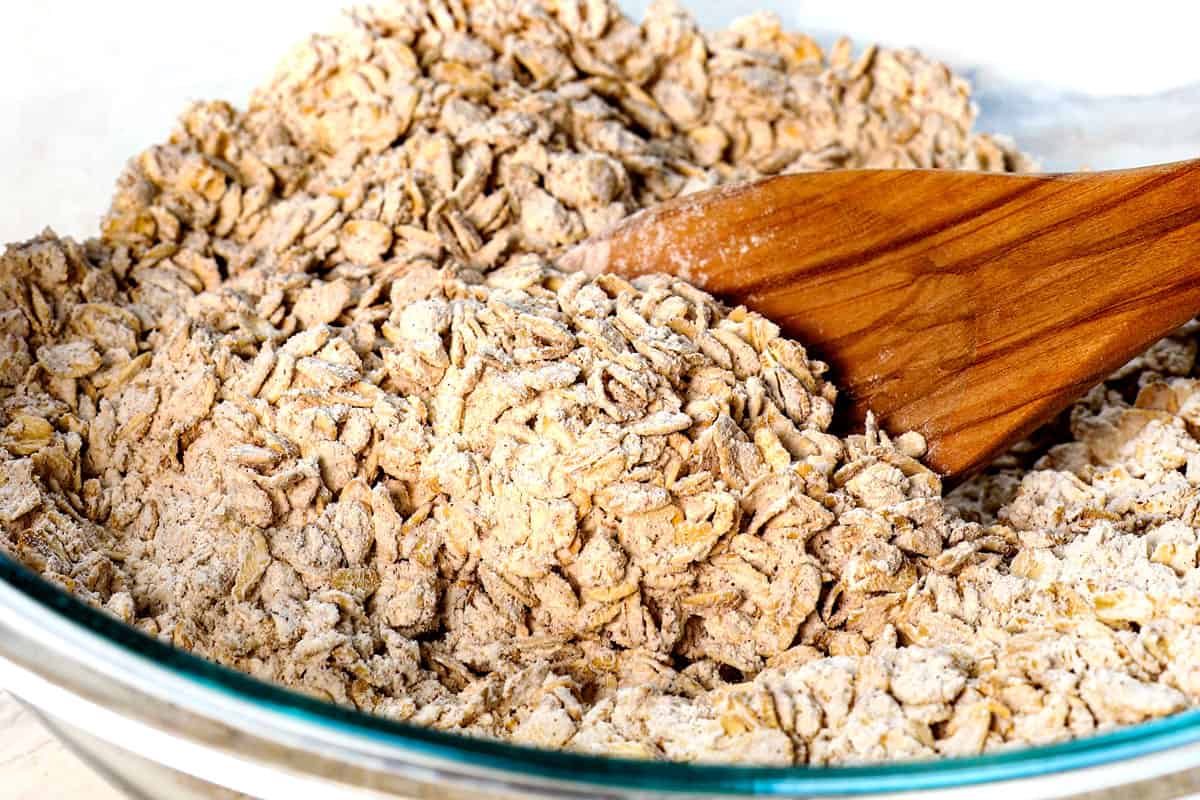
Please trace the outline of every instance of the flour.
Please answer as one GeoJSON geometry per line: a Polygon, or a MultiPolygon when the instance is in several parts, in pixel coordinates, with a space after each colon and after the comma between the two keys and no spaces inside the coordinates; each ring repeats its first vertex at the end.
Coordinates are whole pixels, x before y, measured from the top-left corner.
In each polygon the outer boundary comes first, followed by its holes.
{"type": "Polygon", "coordinates": [[[837,377],[761,315],[726,306],[678,278],[587,277],[558,266],[570,246],[655,202],[762,175],[840,166],[1028,170],[1030,162],[1003,140],[975,133],[967,84],[913,51],[838,44],[828,53],[762,14],[705,36],[678,7],[658,3],[638,26],[604,2],[392,2],[354,14],[345,33],[303,43],[242,112],[217,101],[188,108],[171,138],[130,161],[98,238],[79,245],[48,232],[0,256],[0,544],[41,575],[147,633],[249,674],[367,712],[451,731],[587,752],[691,761],[833,764],[956,755],[1065,739],[1173,713],[1200,701],[1197,541],[1200,406],[1192,329],[1163,341],[1080,401],[1058,425],[1000,459],[990,472],[946,498],[918,433],[831,435],[837,377]]]}

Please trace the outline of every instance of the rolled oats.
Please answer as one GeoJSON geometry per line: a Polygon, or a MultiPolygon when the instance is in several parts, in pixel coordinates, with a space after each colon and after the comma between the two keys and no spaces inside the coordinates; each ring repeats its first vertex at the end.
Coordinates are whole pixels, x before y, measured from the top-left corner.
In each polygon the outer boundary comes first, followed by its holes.
{"type": "Polygon", "coordinates": [[[394,0],[353,14],[346,32],[304,42],[241,113],[223,102],[192,105],[169,140],[129,162],[99,237],[82,245],[46,233],[0,256],[0,546],[43,575],[146,632],[216,661],[341,704],[442,729],[587,752],[693,761],[829,764],[978,753],[1014,744],[1055,741],[1172,713],[1200,701],[1200,541],[1196,537],[1200,458],[1195,326],[1161,342],[1079,402],[1052,435],[1021,444],[985,475],[944,498],[919,433],[830,435],[836,393],[822,365],[760,315],[725,305],[679,279],[568,275],[554,265],[565,248],[652,203],[724,183],[803,169],[886,166],[1024,170],[1030,162],[1003,140],[975,133],[967,83],[913,51],[837,44],[829,54],[762,13],[706,36],[679,7],[659,1],[639,26],[606,1],[394,0]]]}

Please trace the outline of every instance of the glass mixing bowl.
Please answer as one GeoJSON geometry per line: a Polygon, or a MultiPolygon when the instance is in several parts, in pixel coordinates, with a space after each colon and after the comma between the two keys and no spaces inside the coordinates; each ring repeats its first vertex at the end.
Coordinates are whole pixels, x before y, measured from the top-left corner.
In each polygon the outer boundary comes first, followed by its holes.
{"type": "Polygon", "coordinates": [[[970,758],[858,767],[759,768],[633,761],[540,750],[454,735],[386,720],[297,694],[211,663],[160,642],[79,601],[0,554],[0,682],[43,715],[57,732],[119,785],[149,797],[214,797],[219,786],[264,798],[330,797],[371,798],[394,797],[457,798],[548,796],[586,798],[723,797],[733,796],[830,797],[858,794],[901,795],[1063,797],[1120,785],[1142,797],[1174,797],[1200,788],[1200,710],[1082,740],[970,758]]]}
{"type": "MultiPolygon", "coordinates": [[[[543,796],[613,798],[768,796],[780,797],[897,796],[1122,797],[1167,798],[1200,791],[1200,710],[1078,741],[964,759],[843,768],[754,768],[642,762],[536,750],[400,724],[318,701],[222,668],[164,644],[80,603],[0,554],[0,684],[35,709],[59,735],[133,797],[223,798],[237,791],[265,798],[458,798],[543,796]]],[[[946,60],[972,78],[981,108],[980,130],[1007,132],[1051,169],[1128,167],[1200,154],[1200,62],[1175,39],[1192,35],[1181,4],[1144,0],[1137,15],[1079,13],[1078,5],[1012,0],[985,25],[934,0],[835,4],[793,0],[757,0],[741,9],[713,0],[685,0],[706,27],[720,27],[749,7],[777,10],[788,25],[816,33],[824,43],[841,31],[893,45],[914,45],[946,60]],[[1062,43],[1056,22],[1070,23],[1074,39],[1062,43]]],[[[107,22],[63,27],[42,3],[23,13],[55,20],[42,42],[34,26],[0,51],[0,66],[34,65],[37,90],[11,79],[0,91],[14,125],[0,127],[0,186],[23,187],[0,219],[0,240],[27,236],[51,222],[64,234],[88,234],[123,158],[148,143],[189,97],[239,97],[267,71],[263,64],[232,60],[242,53],[278,53],[332,13],[326,0],[292,0],[286,17],[233,29],[220,22],[226,10],[267,15],[268,3],[214,0],[188,21],[189,49],[146,37],[155,73],[142,82],[105,73],[104,64],[121,63],[127,33],[107,22]],[[49,68],[65,53],[90,46],[97,53],[86,75],[49,68]],[[221,64],[183,74],[173,67],[210,52],[222,54],[221,64]],[[102,104],[80,108],[80,80],[96,81],[102,104]],[[218,82],[234,75],[248,75],[246,87],[218,82]],[[123,139],[130,130],[146,131],[146,142],[123,139]]],[[[108,20],[123,4],[95,6],[108,20]]],[[[622,3],[637,18],[647,2],[622,3]]],[[[72,18],[94,12],[74,4],[72,18]]]]}

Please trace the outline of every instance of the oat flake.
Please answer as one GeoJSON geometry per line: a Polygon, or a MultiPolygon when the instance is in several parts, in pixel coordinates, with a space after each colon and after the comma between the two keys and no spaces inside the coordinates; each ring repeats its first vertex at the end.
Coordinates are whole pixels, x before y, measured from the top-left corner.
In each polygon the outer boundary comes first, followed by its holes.
{"type": "Polygon", "coordinates": [[[337,703],[441,729],[579,751],[691,761],[830,764],[977,753],[1011,744],[1056,741],[1172,713],[1200,701],[1200,569],[1197,565],[1200,398],[1193,327],[1161,342],[984,475],[945,498],[915,433],[830,435],[835,393],[823,366],[761,316],[725,306],[679,279],[567,275],[554,265],[563,250],[640,208],[710,186],[781,172],[855,166],[1025,170],[1030,162],[1003,140],[975,133],[967,83],[913,51],[838,44],[828,53],[762,14],[706,36],[679,7],[658,2],[639,26],[602,0],[402,0],[355,12],[343,33],[302,43],[242,112],[220,101],[191,106],[170,139],[130,161],[98,238],[80,245],[47,232],[0,257],[0,545],[36,571],[142,630],[208,658],[337,703]]]}

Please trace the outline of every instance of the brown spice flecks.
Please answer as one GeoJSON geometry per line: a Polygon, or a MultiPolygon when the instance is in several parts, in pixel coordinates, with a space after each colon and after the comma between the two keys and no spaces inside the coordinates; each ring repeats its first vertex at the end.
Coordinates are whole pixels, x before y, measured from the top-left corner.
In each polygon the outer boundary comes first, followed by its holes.
{"type": "Polygon", "coordinates": [[[409,0],[356,12],[344,33],[303,43],[242,113],[221,102],[192,106],[169,141],[135,157],[122,177],[100,238],[80,245],[47,233],[0,257],[0,544],[36,571],[142,630],[229,666],[359,709],[452,731],[583,751],[679,760],[827,764],[977,753],[1009,744],[1054,741],[1172,713],[1200,700],[1200,576],[1194,520],[1200,494],[1200,404],[1192,329],[1165,340],[1079,403],[1055,441],[1023,444],[986,475],[945,500],[917,434],[829,435],[835,391],[818,363],[762,316],[726,307],[679,279],[585,278],[554,267],[564,249],[636,210],[692,190],[779,172],[849,166],[1023,170],[1029,162],[1006,142],[975,133],[967,84],[911,50],[819,48],[763,14],[705,36],[681,9],[660,2],[638,26],[603,1],[409,0]]]}

